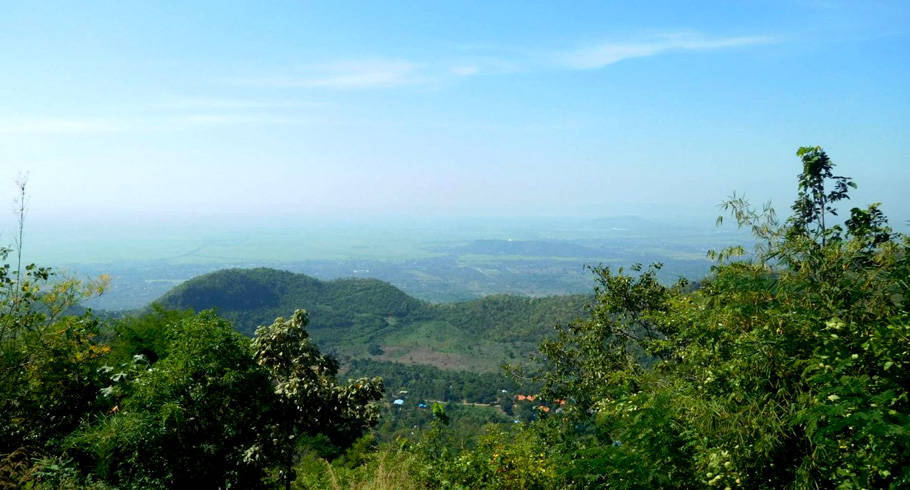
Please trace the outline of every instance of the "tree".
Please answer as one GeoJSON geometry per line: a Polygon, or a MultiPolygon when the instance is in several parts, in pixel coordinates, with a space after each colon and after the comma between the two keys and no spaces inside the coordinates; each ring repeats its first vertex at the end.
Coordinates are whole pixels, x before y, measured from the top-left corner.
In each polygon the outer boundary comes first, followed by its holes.
{"type": "MultiPolygon", "coordinates": [[[[304,310],[296,310],[290,319],[279,317],[271,325],[258,327],[252,343],[255,361],[270,373],[274,392],[278,399],[277,416],[269,427],[263,443],[257,451],[276,452],[281,466],[281,478],[288,489],[294,477],[292,469],[294,462],[295,449],[302,436],[326,435],[336,446],[347,447],[378,419],[378,408],[373,402],[382,398],[383,380],[362,378],[345,385],[338,385],[335,378],[339,367],[336,360],[320,352],[307,333],[308,313],[304,310]]],[[[254,450],[249,457],[257,457],[254,450]]]]}
{"type": "Polygon", "coordinates": [[[794,213],[790,221],[790,227],[791,233],[809,236],[820,241],[823,246],[829,237],[829,230],[826,223],[826,214],[838,215],[835,203],[849,198],[848,193],[848,188],[855,188],[856,184],[848,177],[833,175],[834,164],[822,148],[818,146],[813,147],[800,147],[796,153],[802,160],[803,170],[798,177],[798,196],[792,207],[794,213]],[[828,190],[825,185],[830,181],[833,185],[833,189],[828,190]]]}
{"type": "Polygon", "coordinates": [[[667,299],[675,290],[658,283],[656,275],[661,266],[656,263],[643,271],[640,265],[633,266],[633,272],[639,273],[636,277],[630,276],[621,267],[615,274],[609,267],[595,267],[591,269],[597,281],[593,304],[588,308],[590,316],[588,320],[578,320],[567,325],[557,327],[556,339],[542,341],[539,350],[548,367],[535,379],[544,384],[542,393],[547,400],[568,399],[573,401],[570,409],[585,414],[608,388],[620,393],[635,389],[636,372],[643,366],[643,348],[665,335],[657,330],[649,315],[662,310],[667,299]]]}
{"type": "Polygon", "coordinates": [[[16,211],[18,222],[14,248],[0,247],[0,366],[0,485],[20,486],[22,477],[32,470],[31,461],[58,451],[61,440],[97,407],[95,401],[101,381],[96,368],[110,349],[96,342],[99,326],[97,320],[88,314],[77,316],[70,313],[83,299],[99,294],[105,289],[107,277],[85,282],[57,277],[52,269],[22,262],[26,191],[26,182],[24,178],[16,183],[18,192],[16,211]],[[15,264],[11,265],[8,259],[14,251],[15,264]]]}

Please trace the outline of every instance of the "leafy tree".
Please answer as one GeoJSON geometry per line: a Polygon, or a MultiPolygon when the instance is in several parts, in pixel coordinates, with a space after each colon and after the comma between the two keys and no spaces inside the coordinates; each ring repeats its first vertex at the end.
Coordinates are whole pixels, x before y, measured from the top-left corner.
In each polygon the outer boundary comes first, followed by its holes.
{"type": "Polygon", "coordinates": [[[850,218],[845,221],[845,225],[850,236],[857,240],[864,243],[863,249],[868,252],[873,252],[876,247],[890,240],[892,236],[892,231],[887,224],[887,219],[879,208],[881,203],[873,203],[865,210],[857,208],[852,208],[850,214],[850,218]]]}
{"type": "Polygon", "coordinates": [[[140,354],[137,364],[104,370],[113,385],[102,391],[108,402],[107,414],[69,438],[70,453],[86,472],[94,473],[113,485],[130,488],[217,487],[259,487],[269,460],[248,458],[247,453],[259,443],[262,429],[271,422],[273,397],[268,373],[254,362],[249,349],[249,340],[235,331],[229,323],[208,311],[169,325],[167,333],[167,355],[151,365],[140,354]],[[121,389],[116,386],[117,382],[126,385],[121,389]]]}
{"type": "MultiPolygon", "coordinates": [[[[567,399],[574,401],[569,409],[585,414],[603,394],[603,389],[613,389],[620,393],[636,390],[636,378],[643,365],[643,347],[663,336],[657,329],[649,315],[664,308],[664,303],[674,290],[659,283],[656,275],[661,265],[655,264],[636,277],[626,275],[621,267],[616,274],[606,267],[591,268],[597,280],[593,304],[589,308],[590,318],[558,326],[556,339],[542,341],[539,348],[543,362],[549,361],[547,368],[537,379],[543,386],[542,394],[548,400],[567,399]]],[[[632,271],[641,272],[643,267],[636,265],[632,271]]]]}
{"type": "Polygon", "coordinates": [[[308,313],[304,310],[296,310],[290,319],[279,317],[271,325],[259,327],[252,342],[255,361],[269,372],[278,401],[277,408],[278,415],[270,426],[260,450],[277,452],[281,467],[281,478],[289,489],[293,477],[294,450],[302,436],[324,434],[336,445],[346,448],[377,420],[378,408],[373,402],[382,398],[383,384],[381,379],[360,379],[345,385],[337,385],[338,362],[329,356],[322,354],[310,339],[305,328],[308,322],[308,313]]]}
{"type": "Polygon", "coordinates": [[[791,233],[809,236],[820,241],[823,246],[828,238],[829,230],[826,224],[826,214],[837,215],[837,209],[834,204],[842,200],[848,199],[848,188],[856,188],[855,183],[848,177],[834,175],[833,170],[835,166],[823,149],[818,146],[813,147],[800,147],[796,153],[802,160],[803,170],[798,177],[798,196],[792,207],[794,213],[790,221],[790,229],[791,233]],[[833,188],[827,189],[828,182],[833,183],[833,188]]]}
{"type": "Polygon", "coordinates": [[[96,409],[96,396],[102,382],[96,370],[109,349],[97,343],[98,323],[91,315],[63,316],[85,298],[99,293],[104,290],[105,279],[84,283],[73,280],[54,280],[54,273],[51,269],[30,264],[13,268],[7,260],[11,249],[0,247],[0,321],[0,485],[20,486],[32,471],[32,461],[57,451],[64,435],[76,428],[86,415],[96,409]]]}
{"type": "Polygon", "coordinates": [[[86,415],[98,409],[97,396],[103,382],[97,370],[109,349],[105,346],[96,345],[92,340],[97,333],[97,322],[90,316],[64,318],[48,325],[42,325],[16,336],[15,341],[4,342],[2,379],[0,383],[0,456],[21,451],[30,458],[36,458],[57,451],[63,437],[78,426],[86,415]]]}

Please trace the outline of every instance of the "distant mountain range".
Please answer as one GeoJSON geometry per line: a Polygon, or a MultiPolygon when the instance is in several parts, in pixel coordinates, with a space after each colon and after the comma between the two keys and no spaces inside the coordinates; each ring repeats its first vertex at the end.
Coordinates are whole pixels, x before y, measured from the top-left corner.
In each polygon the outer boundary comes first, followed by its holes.
{"type": "Polygon", "coordinates": [[[251,335],[257,326],[270,323],[278,316],[288,316],[298,307],[309,311],[311,334],[321,347],[344,359],[366,359],[430,365],[442,368],[487,372],[497,370],[502,363],[526,357],[556,324],[568,322],[583,315],[588,296],[572,295],[535,298],[505,295],[498,295],[457,303],[433,304],[413,298],[390,284],[374,279],[353,278],[322,281],[306,275],[265,268],[250,269],[227,269],[199,276],[175,287],[157,301],[168,308],[201,310],[212,309],[233,322],[239,331],[251,335]]]}

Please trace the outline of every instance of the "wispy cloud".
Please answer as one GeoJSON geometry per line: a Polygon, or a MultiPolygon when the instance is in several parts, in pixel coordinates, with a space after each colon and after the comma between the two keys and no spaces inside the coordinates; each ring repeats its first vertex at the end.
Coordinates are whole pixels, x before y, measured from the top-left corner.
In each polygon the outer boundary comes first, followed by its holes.
{"type": "Polygon", "coordinates": [[[397,58],[371,58],[306,65],[280,75],[233,78],[226,80],[234,84],[279,88],[309,88],[351,90],[360,89],[377,89],[434,84],[456,79],[486,75],[501,75],[520,72],[561,69],[585,70],[601,68],[624,60],[681,51],[703,51],[763,44],[774,42],[776,38],[761,36],[711,37],[699,33],[685,32],[659,34],[632,40],[606,41],[571,50],[536,50],[523,48],[488,46],[460,46],[463,52],[453,57],[440,56],[436,59],[420,62],[397,58]]]}
{"type": "Polygon", "coordinates": [[[624,60],[658,55],[670,52],[689,51],[703,51],[763,44],[774,42],[774,38],[767,36],[743,36],[715,38],[693,33],[676,33],[659,35],[650,39],[638,41],[607,41],[570,51],[559,53],[553,57],[555,64],[564,68],[577,69],[598,69],[624,60]]]}
{"type": "Polygon", "coordinates": [[[292,75],[273,77],[261,77],[233,79],[232,82],[245,85],[281,87],[300,87],[342,89],[357,89],[380,88],[419,84],[429,81],[429,77],[418,63],[402,60],[378,59],[366,59],[364,60],[344,61],[308,66],[299,69],[292,75]]]}

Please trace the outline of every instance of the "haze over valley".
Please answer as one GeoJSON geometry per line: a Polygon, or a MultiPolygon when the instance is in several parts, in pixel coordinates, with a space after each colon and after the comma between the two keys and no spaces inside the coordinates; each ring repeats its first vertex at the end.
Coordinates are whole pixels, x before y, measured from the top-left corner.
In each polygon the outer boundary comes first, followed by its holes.
{"type": "Polygon", "coordinates": [[[53,264],[81,278],[109,274],[112,280],[106,293],[87,304],[97,309],[114,310],[141,308],[184,280],[222,268],[263,266],[307,274],[322,279],[354,277],[382,279],[425,301],[450,302],[504,293],[533,296],[590,293],[594,279],[585,266],[604,265],[621,266],[662,261],[661,280],[672,282],[681,277],[695,279],[705,274],[710,265],[705,252],[719,244],[733,244],[745,237],[733,227],[718,228],[708,219],[701,225],[628,217],[589,219],[569,218],[443,220],[418,222],[406,227],[390,223],[324,225],[288,220],[283,224],[251,227],[242,223],[230,229],[157,226],[152,230],[117,230],[91,235],[77,229],[63,238],[57,230],[28,229],[35,260],[53,264]],[[62,239],[71,246],[63,249],[53,246],[62,239]]]}

